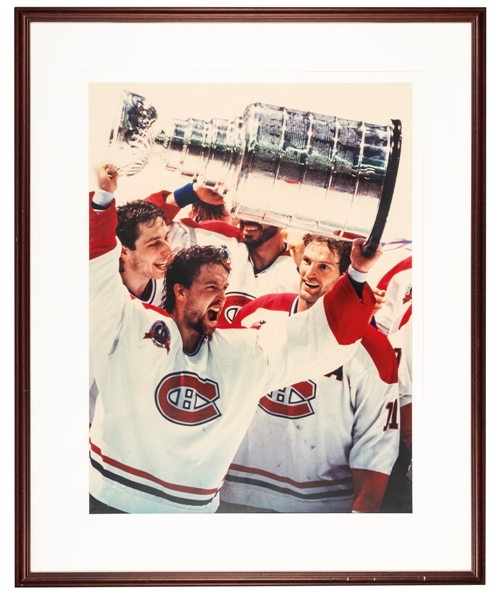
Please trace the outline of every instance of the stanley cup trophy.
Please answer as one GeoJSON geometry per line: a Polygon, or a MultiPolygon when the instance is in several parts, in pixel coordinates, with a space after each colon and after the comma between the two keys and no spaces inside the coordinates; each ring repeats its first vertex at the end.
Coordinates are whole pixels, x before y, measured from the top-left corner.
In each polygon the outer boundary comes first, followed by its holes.
{"type": "Polygon", "coordinates": [[[132,175],[142,170],[155,155],[167,170],[197,181],[225,196],[234,217],[281,227],[291,227],[332,237],[351,239],[355,237],[365,237],[364,252],[371,255],[378,246],[387,220],[395,185],[401,149],[401,121],[392,119],[392,125],[377,125],[304,111],[257,103],[248,106],[243,115],[232,120],[214,119],[208,122],[191,118],[186,120],[172,119],[161,127],[157,126],[157,112],[144,97],[124,91],[120,110],[110,136],[111,160],[121,175],[132,175]]]}

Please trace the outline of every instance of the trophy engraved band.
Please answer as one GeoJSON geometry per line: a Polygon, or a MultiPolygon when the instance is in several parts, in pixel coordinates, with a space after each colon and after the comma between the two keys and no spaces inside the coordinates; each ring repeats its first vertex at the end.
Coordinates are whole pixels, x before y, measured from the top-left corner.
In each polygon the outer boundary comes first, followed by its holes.
{"type": "Polygon", "coordinates": [[[284,227],[292,227],[332,237],[346,238],[359,237],[367,238],[364,249],[368,253],[373,252],[379,244],[389,211],[395,186],[401,150],[402,129],[400,120],[392,120],[390,125],[379,125],[259,103],[248,106],[243,115],[232,120],[216,119],[209,121],[172,119],[162,127],[154,127],[158,113],[143,96],[123,91],[121,108],[111,134],[112,161],[123,175],[132,175],[140,171],[156,155],[166,169],[183,177],[195,178],[203,185],[219,192],[232,204],[231,212],[237,218],[284,227]]]}

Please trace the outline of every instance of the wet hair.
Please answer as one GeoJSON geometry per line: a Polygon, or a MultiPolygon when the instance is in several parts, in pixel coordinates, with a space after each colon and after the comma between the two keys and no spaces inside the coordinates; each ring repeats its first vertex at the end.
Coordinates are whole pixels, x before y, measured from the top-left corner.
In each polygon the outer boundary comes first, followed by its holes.
{"type": "Polygon", "coordinates": [[[121,206],[117,207],[118,224],[116,230],[116,234],[122,245],[132,250],[135,250],[135,243],[139,235],[139,225],[144,224],[148,225],[154,223],[158,217],[165,223],[165,214],[161,208],[149,201],[145,200],[136,200],[121,206]]]}
{"type": "Polygon", "coordinates": [[[312,243],[319,243],[326,244],[331,252],[335,253],[339,258],[339,270],[341,275],[346,272],[351,262],[350,257],[352,246],[352,242],[328,237],[316,234],[306,233],[303,238],[304,248],[305,248],[312,243]]]}
{"type": "Polygon", "coordinates": [[[219,205],[214,205],[204,202],[200,201],[192,204],[193,219],[197,222],[212,220],[225,220],[229,215],[226,208],[223,204],[219,205]]]}
{"type": "Polygon", "coordinates": [[[162,303],[164,310],[171,314],[175,308],[176,296],[175,298],[174,285],[179,284],[188,289],[190,288],[194,280],[198,275],[203,265],[219,265],[223,267],[229,275],[230,269],[227,260],[227,255],[223,249],[212,246],[201,246],[195,245],[188,248],[181,249],[175,252],[171,260],[167,266],[164,283],[164,289],[162,303]]]}

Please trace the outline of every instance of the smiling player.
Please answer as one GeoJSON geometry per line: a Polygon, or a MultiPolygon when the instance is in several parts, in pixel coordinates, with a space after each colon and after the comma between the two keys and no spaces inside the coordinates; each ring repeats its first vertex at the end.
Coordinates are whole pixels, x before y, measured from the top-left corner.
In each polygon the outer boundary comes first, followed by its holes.
{"type": "Polygon", "coordinates": [[[207,513],[216,511],[223,478],[253,416],[259,398],[268,391],[290,384],[298,377],[307,379],[342,364],[356,351],[373,309],[374,299],[369,287],[353,283],[353,278],[367,271],[379,257],[364,258],[359,245],[353,252],[354,270],[340,281],[315,307],[278,328],[263,327],[259,330],[219,330],[217,326],[226,296],[229,269],[226,252],[213,246],[193,246],[176,250],[167,266],[165,311],[132,298],[123,285],[116,266],[122,250],[115,237],[116,213],[114,202],[90,210],[90,335],[95,357],[95,373],[100,392],[90,433],[90,512],[169,513],[207,513]]]}
{"type": "MultiPolygon", "coordinates": [[[[340,367],[327,367],[321,375],[279,388],[262,396],[250,427],[230,467],[221,491],[221,512],[377,512],[382,502],[393,464],[397,458],[399,439],[398,378],[395,354],[385,336],[370,325],[366,330],[360,346],[352,358],[340,367]]],[[[249,327],[284,326],[297,315],[304,315],[317,308],[349,268],[352,244],[306,233],[300,271],[300,294],[273,294],[254,300],[238,312],[235,325],[249,327]]]]}

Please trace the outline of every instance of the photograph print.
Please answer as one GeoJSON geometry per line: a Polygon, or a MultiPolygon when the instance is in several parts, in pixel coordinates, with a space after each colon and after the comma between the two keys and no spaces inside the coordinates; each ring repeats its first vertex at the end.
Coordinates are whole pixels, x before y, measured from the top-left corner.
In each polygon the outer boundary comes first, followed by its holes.
{"type": "Polygon", "coordinates": [[[412,83],[154,83],[89,83],[89,294],[90,350],[89,395],[89,514],[234,513],[412,513],[412,83]]]}

